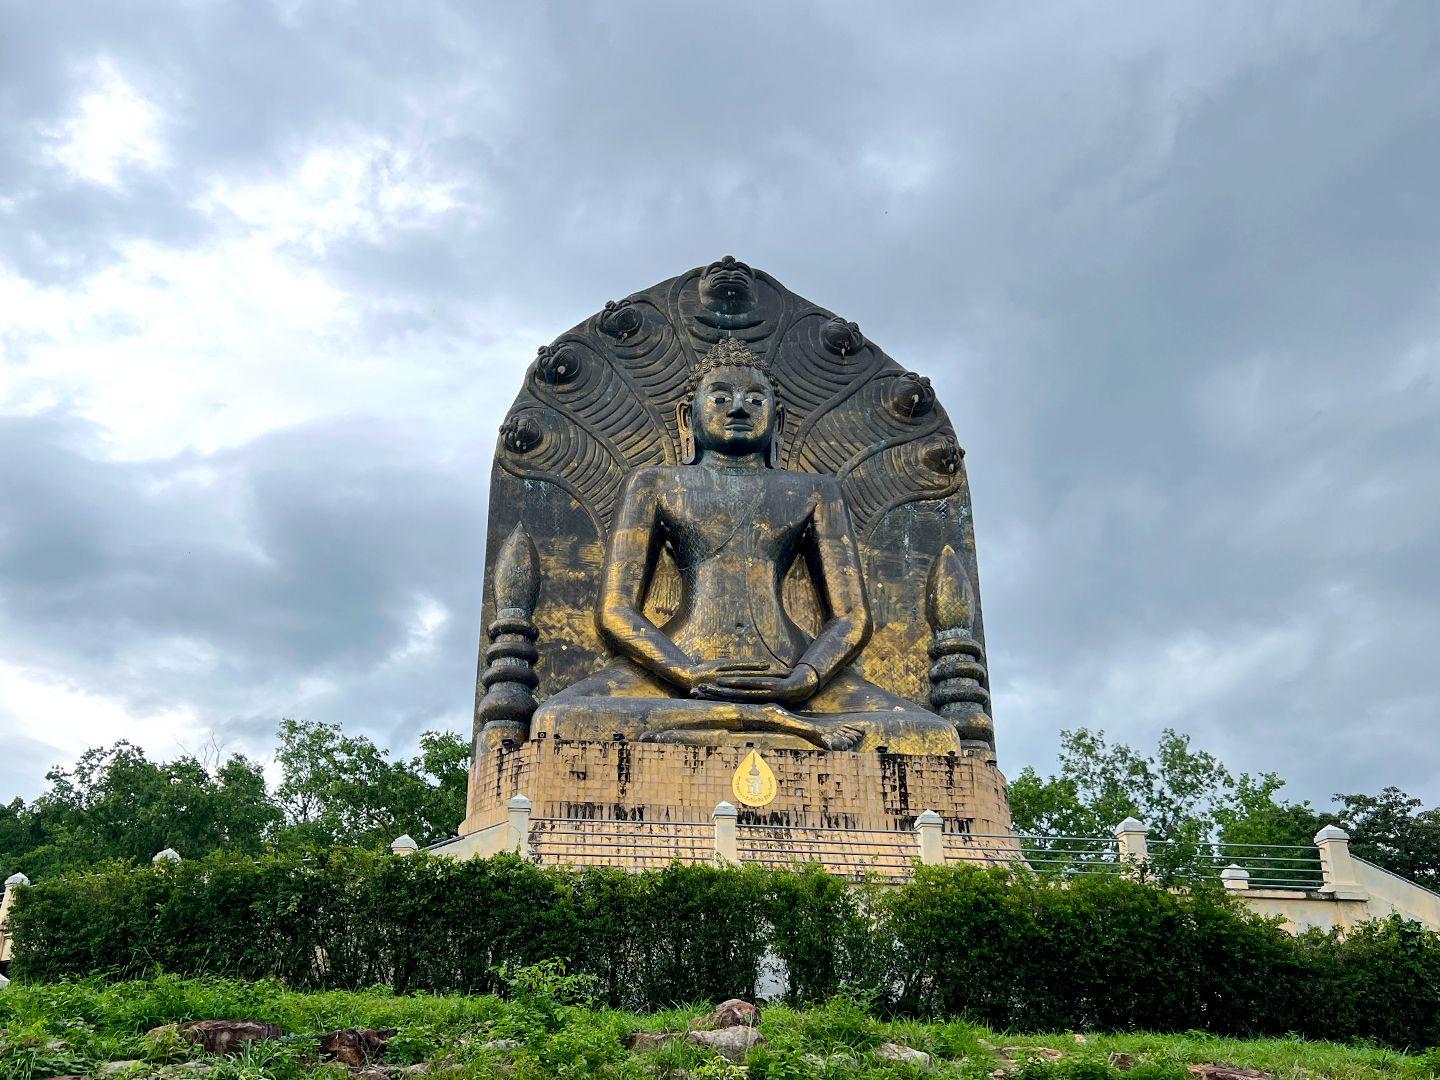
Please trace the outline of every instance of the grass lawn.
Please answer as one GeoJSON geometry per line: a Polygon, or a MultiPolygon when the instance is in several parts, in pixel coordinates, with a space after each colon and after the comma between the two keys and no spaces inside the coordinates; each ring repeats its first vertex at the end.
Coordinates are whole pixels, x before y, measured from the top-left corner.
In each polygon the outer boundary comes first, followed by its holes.
{"type": "Polygon", "coordinates": [[[625,1048],[633,1031],[679,1031],[709,1010],[706,1004],[643,1016],[570,1004],[584,987],[562,976],[523,977],[509,996],[397,996],[386,991],[298,993],[276,984],[164,977],[109,985],[96,982],[13,986],[0,992],[0,1080],[22,1080],[59,1075],[274,1080],[357,1075],[338,1063],[319,1061],[316,1035],[338,1028],[396,1028],[377,1066],[391,1077],[628,1077],[673,1080],[737,1080],[749,1078],[950,1076],[987,1080],[999,1069],[1020,1080],[1194,1080],[1184,1067],[1208,1062],[1257,1069],[1286,1080],[1437,1077],[1440,1051],[1404,1053],[1367,1046],[1308,1042],[1296,1039],[1233,1040],[1192,1033],[1176,1035],[1067,1033],[1021,1036],[994,1032],[963,1022],[882,1021],[848,1000],[813,1008],[765,1007],[760,1030],[764,1040],[741,1066],[681,1040],[647,1053],[625,1048]],[[206,1057],[171,1033],[146,1037],[152,1027],[193,1019],[242,1019],[278,1023],[288,1034],[280,1040],[254,1043],[240,1056],[206,1057]],[[887,1041],[930,1053],[929,1066],[883,1060],[874,1050],[887,1041]],[[1114,1068],[1111,1054],[1128,1055],[1128,1070],[1114,1068]],[[1062,1056],[1031,1054],[1022,1048],[1046,1048],[1062,1056]]]}

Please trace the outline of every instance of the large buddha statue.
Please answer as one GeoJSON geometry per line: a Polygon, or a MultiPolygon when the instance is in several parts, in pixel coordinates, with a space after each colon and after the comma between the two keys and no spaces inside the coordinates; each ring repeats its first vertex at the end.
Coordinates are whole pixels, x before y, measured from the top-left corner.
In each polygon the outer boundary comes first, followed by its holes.
{"type": "Polygon", "coordinates": [[[637,468],[624,483],[603,571],[596,616],[600,633],[618,656],[595,673],[554,695],[534,716],[533,731],[570,739],[609,739],[714,744],[741,740],[769,745],[836,750],[887,748],[910,753],[942,754],[959,749],[955,724],[867,681],[850,664],[871,637],[872,625],[854,531],[843,493],[835,477],[779,468],[777,434],[785,416],[765,368],[737,338],[724,338],[693,372],[691,393],[677,408],[681,463],[637,468]],[[803,558],[823,620],[813,638],[800,629],[785,610],[782,586],[792,566],[803,558]],[[672,557],[681,583],[675,613],[658,626],[643,609],[662,552],[672,557]]]}
{"type": "Polygon", "coordinates": [[[858,327],[790,292],[770,277],[729,256],[615,302],[541,349],[502,428],[491,491],[485,608],[489,639],[477,689],[475,758],[529,741],[648,743],[994,757],[968,489],[955,433],[926,380],[904,369],[865,338],[858,327]]]}

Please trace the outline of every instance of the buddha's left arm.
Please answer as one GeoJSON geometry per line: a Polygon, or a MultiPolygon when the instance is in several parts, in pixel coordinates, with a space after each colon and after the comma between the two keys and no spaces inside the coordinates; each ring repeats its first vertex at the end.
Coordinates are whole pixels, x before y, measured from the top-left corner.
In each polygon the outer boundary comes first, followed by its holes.
{"type": "Polygon", "coordinates": [[[796,664],[806,664],[814,669],[822,686],[857,655],[868,641],[872,630],[872,623],[863,581],[862,569],[849,512],[838,482],[827,478],[820,486],[805,549],[808,568],[827,621],[796,664]]]}

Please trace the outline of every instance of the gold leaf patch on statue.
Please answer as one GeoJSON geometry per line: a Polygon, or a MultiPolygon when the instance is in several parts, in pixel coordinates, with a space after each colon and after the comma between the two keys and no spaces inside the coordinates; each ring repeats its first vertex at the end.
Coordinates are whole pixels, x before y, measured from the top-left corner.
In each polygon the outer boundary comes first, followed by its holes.
{"type": "Polygon", "coordinates": [[[775,775],[756,750],[752,749],[740,764],[732,779],[732,789],[737,799],[747,806],[762,807],[773,801],[778,793],[778,782],[775,775]]]}

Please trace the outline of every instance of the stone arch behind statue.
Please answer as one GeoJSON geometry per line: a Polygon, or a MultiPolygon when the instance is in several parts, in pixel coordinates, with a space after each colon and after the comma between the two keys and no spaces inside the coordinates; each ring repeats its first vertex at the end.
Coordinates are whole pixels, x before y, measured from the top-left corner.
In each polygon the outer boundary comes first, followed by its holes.
{"type": "MultiPolygon", "coordinates": [[[[522,525],[538,556],[539,592],[531,618],[536,629],[536,697],[541,701],[599,668],[611,658],[595,627],[596,597],[619,490],[633,469],[678,463],[682,452],[675,419],[698,359],[727,336],[737,338],[770,367],[787,420],[778,456],[785,468],[837,477],[853,518],[873,620],[873,636],[854,664],[867,680],[918,705],[927,703],[930,630],[924,618],[925,584],[933,561],[947,545],[956,552],[975,596],[972,635],[983,643],[968,484],[954,430],[926,380],[909,373],[848,323],[739,262],[727,259],[687,272],[609,304],[540,350],[501,429],[491,480],[485,574],[485,626],[496,621],[495,560],[517,525],[522,525]]],[[[809,633],[820,623],[815,591],[801,559],[785,580],[785,607],[793,620],[809,633]]],[[[679,580],[667,556],[650,582],[645,611],[658,623],[674,612],[679,580]]]]}

